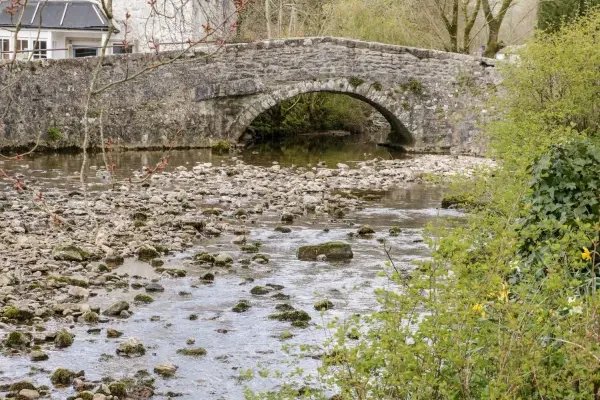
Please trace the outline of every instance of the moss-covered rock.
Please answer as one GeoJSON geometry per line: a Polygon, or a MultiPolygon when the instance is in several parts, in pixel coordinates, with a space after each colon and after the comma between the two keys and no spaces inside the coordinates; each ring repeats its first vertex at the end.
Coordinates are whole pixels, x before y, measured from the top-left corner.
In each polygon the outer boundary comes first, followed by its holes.
{"type": "Polygon", "coordinates": [[[40,350],[34,350],[33,352],[32,350],[30,357],[31,361],[36,362],[48,360],[49,358],[48,354],[40,350]]]}
{"type": "Polygon", "coordinates": [[[314,305],[315,310],[321,311],[325,311],[334,308],[334,304],[329,300],[323,300],[316,302],[314,305]]]}
{"type": "Polygon", "coordinates": [[[127,388],[126,383],[122,382],[114,382],[110,383],[108,388],[109,388],[111,395],[116,396],[120,398],[126,398],[127,394],[127,388]]]}
{"type": "Polygon", "coordinates": [[[194,256],[194,260],[198,263],[202,263],[213,264],[215,261],[215,257],[212,255],[206,252],[200,252],[194,256]]]}
{"type": "Polygon", "coordinates": [[[164,363],[166,364],[160,364],[155,366],[154,371],[155,373],[164,377],[170,377],[174,376],[178,368],[178,367],[172,364],[164,363]]]}
{"type": "Polygon", "coordinates": [[[141,246],[137,251],[138,259],[142,261],[150,261],[153,259],[160,257],[160,253],[159,252],[155,247],[151,246],[141,246]]]}
{"type": "Polygon", "coordinates": [[[283,226],[278,226],[274,228],[275,232],[284,233],[291,233],[291,228],[283,226]]]}
{"type": "Polygon", "coordinates": [[[89,312],[84,313],[82,317],[80,318],[85,322],[90,324],[94,324],[98,322],[99,320],[99,315],[96,313],[92,311],[87,311],[89,312]]]}
{"type": "Polygon", "coordinates": [[[316,261],[319,255],[325,255],[328,261],[336,261],[352,259],[353,257],[353,253],[350,245],[343,242],[329,242],[318,245],[303,246],[298,249],[297,254],[298,259],[305,261],[316,261]]]}
{"type": "MultiPolygon", "coordinates": [[[[150,265],[154,268],[158,268],[157,269],[163,266],[164,265],[164,261],[160,259],[156,258],[150,261],[150,265]]],[[[158,270],[157,272],[159,272],[158,270]]]]}
{"type": "Polygon", "coordinates": [[[258,253],[260,250],[260,245],[259,243],[256,243],[252,244],[247,244],[242,246],[241,249],[243,251],[247,253],[258,253]]]}
{"type": "Polygon", "coordinates": [[[223,267],[231,265],[234,261],[232,256],[228,253],[220,253],[215,257],[214,262],[215,266],[223,267]]]}
{"type": "Polygon", "coordinates": [[[363,237],[367,237],[375,234],[375,230],[370,226],[368,225],[364,225],[359,228],[357,232],[358,235],[363,237]]]}
{"type": "Polygon", "coordinates": [[[8,391],[12,393],[18,393],[22,390],[26,389],[27,390],[36,390],[36,387],[31,382],[27,381],[19,381],[9,385],[8,391]]]}
{"type": "Polygon", "coordinates": [[[134,338],[130,338],[120,344],[116,350],[117,355],[128,357],[139,357],[144,355],[146,351],[144,346],[138,339],[134,338]]]}
{"type": "Polygon", "coordinates": [[[134,301],[139,304],[148,304],[153,302],[154,301],[152,297],[146,294],[139,294],[135,296],[134,301]]]}
{"type": "Polygon", "coordinates": [[[232,311],[239,313],[245,312],[249,310],[251,307],[251,305],[249,301],[245,300],[240,300],[232,309],[232,311]]]}
{"type": "Polygon", "coordinates": [[[400,235],[402,231],[400,227],[396,226],[395,226],[389,229],[389,235],[392,236],[398,236],[400,235]]]}
{"type": "Polygon", "coordinates": [[[201,278],[201,282],[204,283],[208,284],[214,282],[215,278],[214,274],[210,273],[205,273],[201,278]]]}
{"type": "Polygon", "coordinates": [[[83,400],[93,400],[94,398],[94,393],[88,391],[77,392],[77,398],[83,400]]]}
{"type": "Polygon", "coordinates": [[[450,209],[454,208],[470,210],[480,208],[486,206],[480,202],[472,195],[468,193],[462,193],[458,194],[448,194],[443,197],[441,204],[442,209],[450,209]]]}
{"type": "Polygon", "coordinates": [[[74,245],[56,245],[52,251],[52,256],[55,260],[60,261],[75,261],[80,262],[89,260],[91,256],[89,252],[86,251],[81,248],[74,245]]]}
{"type": "Polygon", "coordinates": [[[54,341],[56,347],[59,348],[65,348],[71,346],[73,343],[74,338],[72,334],[65,329],[60,329],[56,334],[54,341]]]}
{"type": "Polygon", "coordinates": [[[264,295],[269,293],[270,291],[271,293],[271,289],[266,287],[260,286],[254,286],[250,291],[251,294],[256,295],[264,295]]]}
{"type": "Polygon", "coordinates": [[[266,255],[262,254],[258,253],[260,254],[255,254],[252,258],[253,261],[255,261],[260,264],[265,264],[269,263],[270,260],[269,259],[266,255]]]}
{"type": "Polygon", "coordinates": [[[8,334],[3,343],[6,347],[15,349],[28,347],[31,343],[31,338],[32,340],[31,334],[25,332],[13,331],[8,334]]]}
{"type": "Polygon", "coordinates": [[[229,153],[229,152],[232,147],[232,145],[227,141],[222,140],[214,143],[211,146],[212,153],[221,155],[229,153]]]}
{"type": "Polygon", "coordinates": [[[53,384],[58,387],[62,387],[70,385],[73,380],[77,374],[69,369],[63,368],[57,368],[51,376],[50,379],[53,384]]]}
{"type": "Polygon", "coordinates": [[[287,303],[284,303],[276,305],[275,309],[278,311],[292,311],[296,309],[291,305],[287,303]]]}
{"type": "Polygon", "coordinates": [[[207,352],[204,348],[198,347],[196,348],[185,348],[177,350],[177,354],[180,354],[186,356],[197,357],[204,356],[208,353],[207,352]]]}
{"type": "Polygon", "coordinates": [[[300,310],[293,310],[291,311],[286,311],[270,315],[269,318],[274,320],[292,322],[299,321],[303,321],[307,322],[311,320],[310,315],[304,311],[300,310]]]}
{"type": "Polygon", "coordinates": [[[20,322],[26,322],[30,321],[33,317],[33,313],[25,309],[21,309],[14,306],[8,306],[3,312],[4,317],[10,320],[14,320],[20,322]]]}
{"type": "Polygon", "coordinates": [[[283,293],[277,293],[271,297],[277,300],[289,300],[290,298],[290,296],[283,293]]]}

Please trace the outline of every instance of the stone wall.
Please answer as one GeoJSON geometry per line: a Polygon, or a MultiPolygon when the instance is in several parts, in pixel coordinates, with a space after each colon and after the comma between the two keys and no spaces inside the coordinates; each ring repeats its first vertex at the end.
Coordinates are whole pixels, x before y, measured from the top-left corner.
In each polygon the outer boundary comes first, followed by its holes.
{"type": "MultiPolygon", "coordinates": [[[[219,49],[207,47],[200,49],[169,65],[154,69],[132,81],[116,85],[100,95],[92,105],[89,114],[93,144],[99,144],[100,115],[103,115],[104,135],[118,146],[134,148],[156,148],[174,143],[178,146],[206,146],[217,140],[240,141],[247,126],[257,115],[281,101],[301,93],[324,91],[346,94],[367,102],[383,114],[394,130],[389,137],[389,142],[407,145],[416,150],[445,150],[459,153],[480,153],[484,144],[479,140],[480,124],[485,123],[487,99],[495,90],[499,77],[492,60],[435,51],[328,37],[319,37],[227,45],[219,49]]],[[[84,108],[91,73],[97,60],[91,59],[47,60],[23,65],[12,88],[12,102],[7,92],[0,93],[0,106],[8,104],[8,112],[0,123],[0,145],[4,147],[34,143],[39,134],[43,144],[52,147],[77,146],[81,144],[84,108]]],[[[100,80],[104,84],[117,81],[137,70],[173,57],[175,53],[163,53],[158,56],[146,54],[108,57],[102,68],[100,80]]],[[[5,67],[0,67],[0,84],[14,80],[5,67]]]]}

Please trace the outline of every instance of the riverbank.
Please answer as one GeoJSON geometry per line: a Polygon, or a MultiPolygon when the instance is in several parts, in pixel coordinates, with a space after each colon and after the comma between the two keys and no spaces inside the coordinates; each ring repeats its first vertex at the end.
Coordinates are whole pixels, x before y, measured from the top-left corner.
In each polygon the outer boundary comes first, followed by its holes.
{"type": "MultiPolygon", "coordinates": [[[[152,296],[162,290],[185,291],[169,280],[189,273],[182,265],[198,265],[198,259],[183,260],[176,255],[183,252],[201,254],[203,250],[224,261],[224,266],[204,265],[188,284],[196,285],[219,281],[221,275],[250,279],[267,276],[276,264],[277,252],[256,258],[265,249],[254,244],[282,240],[265,236],[265,223],[271,233],[276,225],[281,225],[280,234],[288,230],[307,230],[307,221],[331,232],[318,239],[312,234],[295,238],[297,245],[317,240],[343,240],[348,233],[346,222],[354,221],[356,212],[378,201],[394,188],[423,182],[428,175],[447,176],[457,174],[469,176],[476,167],[492,165],[488,159],[432,155],[400,160],[375,160],[346,164],[294,167],[275,164],[268,166],[251,165],[235,157],[223,159],[216,165],[204,162],[191,166],[178,165],[171,170],[153,175],[140,185],[120,184],[109,190],[103,183],[103,171],[97,165],[85,197],[75,182],[59,188],[49,179],[24,180],[27,195],[6,189],[0,196],[0,269],[0,306],[4,314],[0,327],[3,340],[9,332],[19,331],[32,334],[29,343],[15,347],[4,346],[2,354],[12,357],[31,357],[34,346],[39,345],[43,352],[54,346],[57,326],[86,335],[89,329],[96,329],[94,319],[106,326],[116,326],[133,313],[135,319],[141,311],[133,307],[131,300],[117,312],[104,314],[128,292],[128,288],[144,288],[152,296]],[[133,270],[122,269],[121,264],[139,258],[151,269],[149,274],[139,265],[133,270]],[[226,237],[231,251],[210,251],[209,244],[226,237]],[[34,200],[29,194],[43,192],[42,199],[34,200]],[[7,315],[5,311],[17,309],[19,314],[7,315]],[[154,292],[147,286],[156,279],[154,292]],[[20,321],[15,315],[28,317],[20,321]]],[[[138,330],[138,338],[147,334],[138,330]]],[[[268,292],[278,294],[272,287],[268,292]]]]}

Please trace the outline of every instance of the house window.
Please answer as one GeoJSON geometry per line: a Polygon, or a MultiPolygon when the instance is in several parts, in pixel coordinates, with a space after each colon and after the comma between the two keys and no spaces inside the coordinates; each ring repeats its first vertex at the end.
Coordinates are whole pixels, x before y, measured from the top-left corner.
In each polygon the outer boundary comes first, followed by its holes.
{"type": "Polygon", "coordinates": [[[16,43],[15,49],[17,53],[16,56],[19,59],[27,59],[30,57],[30,53],[26,51],[29,49],[29,41],[26,39],[22,40],[21,38],[21,40],[17,40],[16,43]]]}
{"type": "Polygon", "coordinates": [[[0,39],[0,59],[9,59],[10,57],[9,39],[0,39]]]}
{"type": "Polygon", "coordinates": [[[93,57],[98,55],[98,50],[95,48],[77,48],[73,49],[73,56],[74,58],[93,57]]]}
{"type": "Polygon", "coordinates": [[[114,45],[113,46],[113,54],[129,54],[133,53],[133,45],[129,45],[125,46],[122,44],[116,44],[114,45]]]}
{"type": "Polygon", "coordinates": [[[46,59],[47,57],[47,43],[44,39],[40,41],[34,41],[34,51],[35,49],[33,56],[34,59],[46,59]]]}

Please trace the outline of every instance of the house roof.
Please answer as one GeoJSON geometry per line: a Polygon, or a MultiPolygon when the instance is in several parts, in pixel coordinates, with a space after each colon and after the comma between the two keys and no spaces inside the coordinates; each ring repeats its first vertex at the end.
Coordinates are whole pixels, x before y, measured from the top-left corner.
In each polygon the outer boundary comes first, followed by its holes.
{"type": "MultiPolygon", "coordinates": [[[[109,26],[107,18],[100,7],[95,3],[91,1],[64,1],[30,0],[27,5],[25,11],[22,21],[22,28],[41,29],[107,31],[109,26]]],[[[16,23],[22,10],[18,10],[16,14],[12,15],[8,10],[10,2],[6,2],[0,6],[0,27],[13,27],[16,23]]]]}

